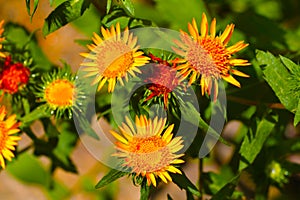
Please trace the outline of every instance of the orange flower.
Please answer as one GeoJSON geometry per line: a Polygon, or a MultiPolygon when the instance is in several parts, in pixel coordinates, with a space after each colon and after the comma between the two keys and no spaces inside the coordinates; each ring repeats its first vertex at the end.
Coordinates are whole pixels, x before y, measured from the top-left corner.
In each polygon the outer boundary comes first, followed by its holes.
{"type": "Polygon", "coordinates": [[[213,90],[214,98],[216,100],[218,93],[218,84],[217,80],[221,78],[230,83],[240,88],[240,84],[232,75],[232,74],[244,77],[249,77],[249,76],[235,69],[234,66],[245,66],[250,65],[247,60],[239,59],[232,59],[231,56],[235,53],[249,46],[242,41],[238,42],[232,46],[228,47],[227,46],[234,30],[234,24],[227,25],[226,29],[220,36],[216,36],[216,19],[213,19],[210,28],[209,27],[206,16],[203,12],[200,31],[200,35],[195,19],[193,19],[191,24],[188,22],[188,27],[191,37],[185,32],[181,31],[181,41],[176,40],[175,43],[179,48],[173,48],[176,53],[183,57],[174,61],[174,62],[179,64],[176,69],[180,70],[180,74],[187,79],[190,74],[189,80],[189,84],[191,84],[197,80],[201,76],[200,82],[202,95],[207,92],[209,96],[213,90]]]}
{"type": "Polygon", "coordinates": [[[138,51],[139,46],[136,45],[137,41],[137,37],[134,37],[132,33],[131,34],[126,26],[125,31],[121,34],[120,26],[118,22],[115,27],[113,26],[109,29],[111,30],[101,27],[101,31],[103,39],[95,33],[93,40],[95,44],[89,45],[88,44],[88,48],[92,51],[89,53],[81,53],[81,55],[90,60],[84,61],[81,65],[87,67],[83,70],[88,72],[87,76],[96,76],[91,85],[98,84],[98,92],[103,87],[106,82],[108,82],[108,92],[113,92],[117,81],[122,85],[124,85],[123,78],[128,82],[128,73],[135,77],[135,72],[141,73],[138,67],[142,66],[148,63],[149,57],[143,56],[143,52],[138,51]]]}
{"type": "Polygon", "coordinates": [[[184,155],[175,153],[183,148],[181,136],[173,138],[172,132],[174,125],[171,125],[163,132],[166,121],[166,119],[159,119],[156,117],[153,119],[148,119],[143,115],[135,118],[135,125],[126,117],[126,125],[124,122],[120,128],[121,134],[111,130],[111,134],[119,141],[116,144],[117,151],[114,155],[122,160],[123,166],[133,173],[137,176],[141,175],[141,176],[146,178],[148,185],[157,185],[156,178],[160,178],[164,182],[172,181],[169,172],[181,174],[181,171],[172,165],[183,163],[184,161],[178,158],[184,155]]]}
{"type": "Polygon", "coordinates": [[[20,63],[15,63],[14,65],[11,61],[11,57],[9,56],[7,57],[6,57],[2,71],[0,73],[0,89],[4,91],[5,92],[12,94],[17,93],[21,87],[22,87],[28,83],[30,74],[30,70],[20,63]]]}
{"type": "Polygon", "coordinates": [[[3,169],[5,168],[5,163],[4,159],[11,161],[14,156],[15,155],[11,152],[15,150],[15,146],[17,145],[17,141],[21,139],[21,137],[13,135],[20,131],[18,127],[20,126],[20,122],[16,122],[16,115],[12,115],[5,119],[6,115],[6,110],[5,106],[1,106],[0,109],[0,164],[3,169]]]}

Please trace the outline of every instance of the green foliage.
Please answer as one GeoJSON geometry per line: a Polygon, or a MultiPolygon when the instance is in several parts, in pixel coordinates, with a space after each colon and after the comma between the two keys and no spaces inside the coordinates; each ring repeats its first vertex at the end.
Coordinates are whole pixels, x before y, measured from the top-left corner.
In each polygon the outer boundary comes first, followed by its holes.
{"type": "Polygon", "coordinates": [[[36,11],[38,6],[39,0],[34,0],[33,4],[33,8],[31,12],[31,7],[30,3],[31,5],[31,0],[26,0],[26,5],[28,14],[31,18],[31,21],[36,11]]]}
{"type": "Polygon", "coordinates": [[[43,33],[45,36],[51,33],[69,23],[73,21],[83,15],[83,14],[88,8],[90,4],[90,0],[68,0],[59,5],[55,10],[51,12],[49,16],[45,19],[45,22],[43,28],[43,33]]]}
{"type": "Polygon", "coordinates": [[[279,58],[277,58],[270,53],[266,53],[258,50],[257,55],[258,62],[266,67],[263,72],[266,80],[273,90],[281,102],[287,109],[296,114],[294,121],[295,127],[299,122],[299,110],[300,88],[299,84],[300,78],[300,67],[294,63],[289,59],[282,56],[279,58]]]}
{"type": "Polygon", "coordinates": [[[96,184],[95,188],[99,188],[103,187],[112,182],[128,174],[128,172],[125,172],[114,169],[112,169],[96,184]]]}
{"type": "Polygon", "coordinates": [[[34,156],[30,154],[26,153],[22,154],[22,156],[21,154],[15,162],[8,166],[8,171],[13,175],[19,179],[27,183],[33,183],[42,185],[46,187],[49,187],[51,183],[51,176],[46,170],[43,166],[41,162],[34,156]]]}
{"type": "Polygon", "coordinates": [[[270,134],[274,127],[277,121],[278,117],[276,116],[271,116],[271,115],[267,117],[269,118],[263,118],[262,120],[256,119],[252,119],[255,121],[254,122],[248,134],[245,136],[240,149],[241,159],[239,167],[239,170],[242,170],[254,161],[256,157],[259,153],[261,150],[266,140],[270,134]]]}
{"type": "Polygon", "coordinates": [[[197,187],[189,180],[187,176],[183,173],[182,175],[174,174],[171,175],[173,182],[181,189],[187,190],[186,191],[188,196],[194,195],[200,197],[201,195],[197,187]]]}

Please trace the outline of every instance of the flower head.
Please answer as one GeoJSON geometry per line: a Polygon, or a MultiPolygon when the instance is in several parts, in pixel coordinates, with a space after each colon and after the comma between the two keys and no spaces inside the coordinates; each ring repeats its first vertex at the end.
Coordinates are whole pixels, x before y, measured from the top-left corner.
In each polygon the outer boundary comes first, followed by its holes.
{"type": "MultiPolygon", "coordinates": [[[[2,35],[4,31],[3,24],[4,26],[4,20],[1,20],[0,23],[0,50],[2,49],[2,44],[1,44],[5,39],[6,38],[2,37],[2,35]]],[[[2,52],[0,51],[0,56],[0,57],[4,57],[3,58],[7,56],[2,52]]]]}
{"type": "Polygon", "coordinates": [[[69,119],[72,115],[72,110],[79,109],[80,103],[82,98],[84,98],[83,92],[75,84],[76,76],[72,74],[72,73],[68,67],[60,68],[59,70],[49,74],[46,74],[42,79],[43,84],[40,88],[40,90],[37,94],[40,102],[45,102],[52,114],[56,114],[56,117],[60,117],[66,112],[67,112],[69,119]]]}
{"type": "Polygon", "coordinates": [[[140,69],[136,68],[142,66],[148,63],[149,57],[143,56],[143,52],[138,51],[139,46],[136,45],[137,41],[137,37],[134,37],[132,33],[129,33],[127,26],[122,34],[121,33],[119,23],[117,23],[115,28],[113,25],[110,29],[111,30],[101,27],[101,31],[103,38],[95,33],[93,38],[94,44],[88,45],[88,48],[92,51],[89,53],[82,53],[81,55],[90,60],[80,64],[87,67],[83,70],[88,71],[87,76],[96,76],[92,83],[93,84],[98,83],[98,92],[103,87],[106,82],[108,82],[108,92],[113,92],[117,81],[122,85],[124,84],[123,79],[124,77],[127,82],[128,80],[128,73],[135,77],[135,72],[140,73],[140,69]]]}
{"type": "Polygon", "coordinates": [[[5,168],[5,163],[4,159],[11,161],[14,156],[15,155],[11,152],[15,150],[15,146],[17,145],[17,141],[21,139],[21,137],[13,135],[20,131],[18,127],[20,126],[20,122],[16,122],[16,115],[12,115],[6,118],[6,110],[5,106],[1,106],[0,109],[0,164],[3,169],[5,168]]]}
{"type": "Polygon", "coordinates": [[[9,56],[5,58],[5,61],[3,67],[0,72],[0,89],[8,93],[13,94],[18,92],[20,88],[21,88],[28,83],[30,74],[30,70],[21,63],[17,63],[13,64],[10,56],[9,56]]]}
{"type": "Polygon", "coordinates": [[[173,166],[175,164],[179,164],[185,162],[179,158],[184,155],[175,153],[183,148],[181,136],[173,138],[172,132],[174,125],[171,125],[163,132],[166,121],[166,119],[159,119],[156,117],[153,119],[148,119],[144,115],[135,118],[135,125],[126,117],[126,124],[124,123],[119,127],[121,134],[111,130],[111,134],[117,139],[116,145],[117,151],[114,155],[121,159],[122,165],[137,176],[141,175],[141,176],[146,178],[147,184],[156,186],[156,178],[160,178],[164,182],[172,181],[169,172],[182,174],[180,170],[173,166]]]}
{"type": "Polygon", "coordinates": [[[180,84],[180,79],[176,71],[174,71],[171,65],[165,60],[164,60],[157,58],[151,54],[150,53],[150,57],[154,60],[159,62],[158,63],[154,63],[150,66],[152,66],[152,70],[153,72],[144,79],[144,82],[149,84],[147,87],[149,95],[147,96],[146,101],[159,97],[157,98],[163,97],[163,99],[165,110],[168,106],[168,100],[170,96],[175,89],[177,89],[180,84]]]}
{"type": "Polygon", "coordinates": [[[217,80],[221,78],[230,83],[240,88],[240,84],[232,75],[232,74],[244,77],[248,77],[249,76],[233,68],[236,66],[244,66],[249,65],[248,60],[238,59],[232,59],[231,56],[235,53],[249,46],[242,41],[238,42],[232,46],[226,47],[231,37],[234,30],[234,24],[227,25],[226,29],[224,31],[220,36],[216,36],[216,19],[213,19],[210,28],[209,27],[206,16],[203,12],[200,30],[200,35],[195,19],[193,19],[191,24],[188,22],[188,27],[191,37],[185,32],[181,31],[181,41],[176,40],[175,43],[179,48],[174,48],[174,51],[184,58],[174,61],[179,64],[176,70],[180,70],[180,74],[187,78],[190,74],[189,83],[190,85],[198,79],[201,76],[200,82],[201,86],[202,96],[206,92],[210,95],[213,90],[214,97],[216,100],[218,89],[218,84],[217,80]]]}

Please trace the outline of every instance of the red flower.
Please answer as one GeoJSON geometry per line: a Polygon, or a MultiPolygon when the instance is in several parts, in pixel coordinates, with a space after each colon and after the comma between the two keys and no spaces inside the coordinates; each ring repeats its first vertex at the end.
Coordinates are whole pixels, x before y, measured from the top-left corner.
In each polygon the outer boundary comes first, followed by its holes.
{"type": "Polygon", "coordinates": [[[28,83],[30,74],[30,70],[23,65],[22,63],[12,63],[11,58],[9,55],[8,57],[6,57],[5,61],[0,73],[0,89],[8,93],[13,94],[17,92],[18,92],[19,88],[27,84],[28,83]]]}
{"type": "Polygon", "coordinates": [[[149,96],[146,98],[146,102],[147,101],[155,97],[158,97],[163,96],[165,110],[167,108],[169,95],[179,84],[180,81],[178,76],[176,75],[177,73],[170,65],[167,61],[156,57],[151,54],[149,56],[151,57],[152,61],[155,61],[159,63],[153,63],[153,75],[152,73],[150,77],[148,77],[144,80],[145,82],[151,84],[147,87],[151,92],[149,96]]]}

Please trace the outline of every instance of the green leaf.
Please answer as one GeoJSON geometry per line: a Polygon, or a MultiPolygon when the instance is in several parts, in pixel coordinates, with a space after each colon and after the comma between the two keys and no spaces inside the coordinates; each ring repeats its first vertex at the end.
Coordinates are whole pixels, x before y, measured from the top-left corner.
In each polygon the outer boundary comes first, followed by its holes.
{"type": "Polygon", "coordinates": [[[36,11],[38,6],[39,0],[34,0],[34,3],[32,12],[31,13],[31,8],[30,4],[31,0],[26,0],[26,5],[28,14],[30,17],[30,19],[31,21],[36,11]]]}
{"type": "Polygon", "coordinates": [[[65,25],[69,23],[83,15],[83,14],[89,6],[91,1],[87,0],[68,0],[59,5],[54,11],[52,11],[46,19],[43,28],[43,32],[44,36],[45,36],[55,31],[65,25]]]}
{"type": "Polygon", "coordinates": [[[96,185],[95,188],[97,189],[103,187],[112,182],[128,174],[128,172],[119,171],[115,169],[111,169],[96,185]]]}
{"type": "Polygon", "coordinates": [[[267,53],[261,51],[257,51],[257,59],[261,65],[266,65],[265,70],[263,71],[266,80],[273,90],[281,102],[287,109],[295,114],[294,125],[296,126],[299,122],[299,116],[300,100],[299,102],[300,94],[300,88],[299,84],[300,80],[300,67],[289,59],[282,56],[280,56],[280,59],[275,57],[271,53],[267,52],[267,53]]]}
{"type": "Polygon", "coordinates": [[[43,168],[42,164],[36,157],[31,154],[26,153],[22,153],[24,154],[19,155],[14,161],[7,166],[7,171],[20,180],[27,183],[33,183],[38,184],[44,186],[49,186],[51,177],[49,173],[43,168]]]}
{"type": "Polygon", "coordinates": [[[245,168],[250,164],[252,164],[256,157],[258,155],[262,148],[266,140],[270,134],[274,127],[278,119],[278,116],[268,116],[271,118],[264,118],[260,121],[256,121],[256,127],[253,127],[254,130],[250,129],[250,133],[245,136],[241,146],[240,151],[239,151],[242,157],[240,161],[239,170],[243,170],[245,168]]]}
{"type": "Polygon", "coordinates": [[[294,119],[294,126],[298,126],[297,125],[300,121],[300,101],[299,99],[298,106],[294,119]]]}
{"type": "Polygon", "coordinates": [[[91,125],[87,119],[83,116],[79,116],[75,111],[74,114],[74,118],[73,118],[75,123],[79,125],[76,128],[80,129],[78,130],[80,134],[83,132],[97,140],[101,140],[100,139],[97,134],[91,126],[91,125]],[[80,130],[81,129],[83,130],[80,130]]]}
{"type": "Polygon", "coordinates": [[[134,15],[134,8],[133,4],[131,0],[114,0],[113,3],[113,5],[116,5],[120,7],[125,11],[128,16],[133,17],[134,15]]]}
{"type": "Polygon", "coordinates": [[[69,169],[69,171],[76,172],[76,168],[72,161],[71,162],[70,156],[77,142],[78,136],[78,135],[71,124],[67,122],[65,122],[59,126],[59,129],[61,133],[58,135],[58,143],[56,147],[53,151],[53,155],[61,162],[66,169],[69,169]]]}
{"type": "Polygon", "coordinates": [[[290,94],[290,90],[289,89],[291,82],[291,75],[284,65],[282,64],[281,60],[277,58],[270,53],[268,52],[266,53],[262,51],[257,51],[257,59],[261,66],[262,65],[266,65],[266,66],[263,72],[265,77],[265,79],[271,87],[281,102],[287,109],[291,111],[296,109],[298,104],[298,98],[295,98],[295,96],[290,94]]]}
{"type": "Polygon", "coordinates": [[[107,14],[108,14],[111,8],[112,4],[112,0],[107,0],[106,13],[107,14]]]}
{"type": "MultiPolygon", "coordinates": [[[[200,115],[200,114],[192,104],[193,103],[188,102],[186,103],[182,103],[181,106],[182,117],[187,121],[189,122],[193,122],[197,121],[198,123],[199,128],[200,128],[205,131],[211,136],[218,140],[224,144],[229,145],[229,143],[218,133],[204,121],[200,115]]],[[[195,123],[194,125],[196,125],[195,123]]]]}
{"type": "Polygon", "coordinates": [[[32,122],[38,119],[46,117],[50,117],[51,115],[50,113],[46,111],[47,109],[47,105],[42,105],[38,107],[34,110],[26,115],[22,118],[21,117],[22,126],[26,126],[30,124],[32,122]]]}
{"type": "Polygon", "coordinates": [[[147,185],[146,181],[144,181],[141,186],[140,191],[140,200],[147,200],[149,199],[150,191],[150,186],[147,185]]]}
{"type": "MultiPolygon", "coordinates": [[[[233,173],[232,169],[228,166],[224,165],[226,166],[222,166],[218,173],[210,172],[206,173],[209,175],[208,181],[209,180],[212,182],[203,183],[206,184],[209,188],[212,194],[216,194],[219,191],[227,184],[232,181],[232,180],[235,176],[233,173]]],[[[205,181],[205,178],[204,179],[205,181]]]]}
{"type": "Polygon", "coordinates": [[[182,174],[170,174],[174,183],[181,189],[183,189],[190,193],[199,197],[201,196],[201,195],[198,189],[188,178],[183,171],[182,174]]]}
{"type": "Polygon", "coordinates": [[[223,187],[210,199],[213,200],[228,200],[232,199],[231,197],[238,183],[238,181],[240,176],[239,174],[236,176],[223,187]]]}
{"type": "MultiPolygon", "coordinates": [[[[30,33],[26,28],[20,25],[11,23],[7,23],[5,31],[7,40],[8,40],[13,43],[16,44],[16,47],[22,49],[29,50],[31,54],[30,55],[34,61],[35,66],[35,69],[42,71],[46,71],[51,70],[52,65],[41,49],[37,42],[37,40],[34,34],[35,33],[30,33]]],[[[15,50],[12,51],[15,52],[15,50]]]]}

